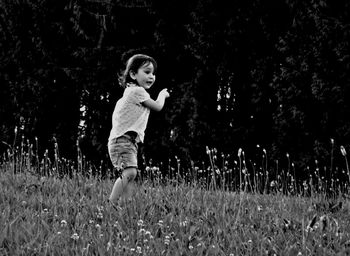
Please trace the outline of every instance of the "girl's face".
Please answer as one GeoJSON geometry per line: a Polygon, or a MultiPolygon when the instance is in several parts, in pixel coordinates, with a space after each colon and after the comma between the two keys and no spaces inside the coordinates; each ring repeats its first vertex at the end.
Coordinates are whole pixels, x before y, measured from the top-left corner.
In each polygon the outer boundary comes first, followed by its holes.
{"type": "Polygon", "coordinates": [[[145,64],[138,69],[137,73],[131,72],[130,73],[131,78],[135,80],[136,80],[137,84],[147,90],[147,89],[151,88],[155,81],[154,67],[152,63],[150,62],[145,64]]]}

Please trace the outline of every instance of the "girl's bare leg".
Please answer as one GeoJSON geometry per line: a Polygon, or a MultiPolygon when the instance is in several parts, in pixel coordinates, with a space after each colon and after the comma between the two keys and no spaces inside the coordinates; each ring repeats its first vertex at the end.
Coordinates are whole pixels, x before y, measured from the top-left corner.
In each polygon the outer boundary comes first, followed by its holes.
{"type": "Polygon", "coordinates": [[[132,195],[133,187],[133,182],[137,174],[137,169],[133,167],[128,167],[130,168],[125,168],[122,173],[121,177],[118,178],[114,184],[112,191],[110,195],[109,199],[113,204],[117,205],[120,197],[129,197],[132,195]]]}

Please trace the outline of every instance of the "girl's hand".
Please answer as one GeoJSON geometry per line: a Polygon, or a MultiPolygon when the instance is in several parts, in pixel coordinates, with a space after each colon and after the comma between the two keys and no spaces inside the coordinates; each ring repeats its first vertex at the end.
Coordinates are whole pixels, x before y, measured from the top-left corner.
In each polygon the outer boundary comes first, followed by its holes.
{"type": "Polygon", "coordinates": [[[163,96],[165,98],[171,97],[170,96],[170,95],[167,88],[165,88],[162,90],[161,91],[159,94],[163,96]]]}

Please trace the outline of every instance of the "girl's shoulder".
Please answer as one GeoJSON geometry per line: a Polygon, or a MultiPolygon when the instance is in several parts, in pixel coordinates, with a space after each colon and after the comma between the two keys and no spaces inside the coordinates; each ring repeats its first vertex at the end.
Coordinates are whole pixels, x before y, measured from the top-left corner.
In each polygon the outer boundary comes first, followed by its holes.
{"type": "Polygon", "coordinates": [[[150,96],[149,94],[143,87],[139,86],[130,86],[126,88],[125,95],[129,98],[136,100],[138,102],[142,102],[150,98],[150,96]]]}

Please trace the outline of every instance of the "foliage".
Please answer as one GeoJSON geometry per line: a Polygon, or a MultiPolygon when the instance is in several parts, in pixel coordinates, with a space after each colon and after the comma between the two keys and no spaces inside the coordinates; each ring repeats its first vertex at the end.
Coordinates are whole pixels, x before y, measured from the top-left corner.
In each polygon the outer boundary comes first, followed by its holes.
{"type": "Polygon", "coordinates": [[[146,158],[164,162],[175,155],[180,158],[200,162],[206,157],[205,146],[215,147],[226,154],[231,154],[241,147],[249,154],[254,154],[256,143],[271,151],[274,158],[282,159],[288,152],[301,172],[317,159],[333,159],[341,156],[332,154],[335,148],[349,143],[349,87],[349,4],[346,0],[334,2],[319,0],[304,2],[295,0],[262,2],[257,0],[231,3],[216,1],[128,1],[92,0],[28,1],[0,1],[0,82],[2,86],[0,94],[0,140],[8,143],[13,141],[15,126],[25,136],[33,140],[37,136],[42,155],[47,148],[52,152],[53,136],[58,142],[62,153],[68,158],[74,158],[77,142],[81,147],[84,155],[98,166],[106,154],[106,143],[111,125],[110,118],[115,102],[123,93],[117,82],[117,73],[123,69],[126,58],[135,52],[145,52],[155,57],[159,65],[156,87],[151,90],[152,97],[163,87],[172,88],[172,96],[163,113],[153,114],[150,120],[145,143],[146,158]],[[336,143],[330,144],[331,139],[336,143]]]}

